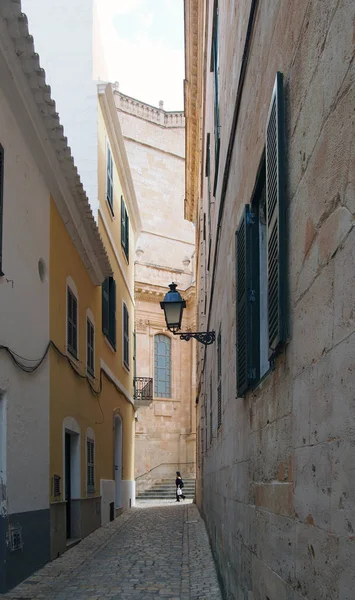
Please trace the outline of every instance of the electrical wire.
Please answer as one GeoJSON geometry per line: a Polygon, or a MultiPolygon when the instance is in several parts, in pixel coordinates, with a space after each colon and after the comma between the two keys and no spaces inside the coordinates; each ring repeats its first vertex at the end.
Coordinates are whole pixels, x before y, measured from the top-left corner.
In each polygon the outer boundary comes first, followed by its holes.
{"type": "Polygon", "coordinates": [[[68,355],[61,351],[55,343],[51,339],[47,345],[44,353],[42,357],[38,359],[28,359],[18,354],[7,346],[3,345],[0,345],[0,350],[4,350],[10,357],[16,366],[24,372],[30,374],[35,372],[42,364],[48,354],[50,348],[52,347],[57,354],[68,362],[69,365],[74,374],[81,380],[85,380],[93,396],[97,398],[99,407],[102,417],[102,421],[95,421],[95,424],[104,424],[104,414],[100,399],[103,387],[102,375],[104,374],[106,379],[113,385],[120,394],[121,391],[114,380],[100,367],[99,387],[96,389],[87,375],[79,372],[75,364],[68,355]],[[36,362],[36,365],[29,365],[22,363],[19,359],[26,362],[36,362]]]}

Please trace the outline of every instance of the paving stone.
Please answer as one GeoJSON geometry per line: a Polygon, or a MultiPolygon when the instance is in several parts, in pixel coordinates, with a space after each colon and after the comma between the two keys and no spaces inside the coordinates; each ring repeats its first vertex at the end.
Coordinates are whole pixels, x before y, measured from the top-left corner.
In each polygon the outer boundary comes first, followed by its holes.
{"type": "Polygon", "coordinates": [[[97,530],[59,558],[45,567],[7,594],[0,595],[3,600],[41,600],[104,600],[148,600],[152,599],[179,600],[222,600],[214,563],[205,527],[196,506],[190,502],[172,504],[171,500],[157,501],[142,501],[112,522],[97,530]]]}

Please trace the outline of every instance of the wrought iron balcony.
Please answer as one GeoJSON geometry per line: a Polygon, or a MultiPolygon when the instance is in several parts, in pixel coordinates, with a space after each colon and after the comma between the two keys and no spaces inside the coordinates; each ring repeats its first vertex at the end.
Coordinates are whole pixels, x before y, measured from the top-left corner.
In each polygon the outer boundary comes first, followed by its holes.
{"type": "Polygon", "coordinates": [[[153,379],[148,377],[134,377],[134,392],[135,406],[149,406],[153,400],[153,379]]]}

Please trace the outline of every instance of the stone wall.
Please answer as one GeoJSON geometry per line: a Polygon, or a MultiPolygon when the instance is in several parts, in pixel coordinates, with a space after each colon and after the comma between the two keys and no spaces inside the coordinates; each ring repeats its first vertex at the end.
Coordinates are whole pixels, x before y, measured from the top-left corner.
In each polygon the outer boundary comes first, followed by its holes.
{"type": "MultiPolygon", "coordinates": [[[[355,325],[354,316],[355,203],[354,104],[355,90],[354,37],[354,5],[348,0],[316,2],[267,1],[258,3],[232,153],[224,204],[221,208],[221,192],[250,7],[250,3],[219,0],[219,71],[221,146],[217,188],[212,207],[212,240],[211,271],[205,272],[207,246],[202,239],[203,212],[207,214],[207,181],[202,163],[203,197],[199,211],[199,256],[198,260],[199,328],[222,329],[222,425],[217,431],[216,347],[199,348],[198,379],[200,386],[198,413],[198,438],[199,444],[197,497],[204,514],[228,598],[256,600],[292,599],[350,600],[354,596],[355,526],[355,493],[353,473],[355,457],[354,432],[355,417],[354,390],[355,325]],[[289,339],[273,370],[255,390],[237,399],[236,384],[236,320],[235,235],[245,203],[250,203],[265,142],[265,128],[276,71],[284,73],[286,122],[289,339]],[[210,377],[212,377],[212,441],[210,437],[210,377]],[[205,289],[207,293],[206,315],[202,308],[205,289]]],[[[207,67],[204,133],[211,132],[211,178],[214,182],[213,123],[213,75],[207,67]]],[[[209,1],[207,58],[210,63],[213,0],[209,1]]]]}
{"type": "Polygon", "coordinates": [[[183,113],[166,113],[161,103],[158,109],[119,93],[116,89],[115,98],[142,221],[142,230],[136,245],[135,284],[136,376],[154,378],[154,335],[166,333],[171,339],[171,395],[167,398],[154,398],[150,405],[138,407],[136,415],[136,440],[135,473],[138,492],[148,487],[158,480],[166,478],[174,478],[177,469],[191,477],[195,477],[195,375],[194,370],[195,342],[187,343],[167,332],[163,313],[159,304],[172,281],[176,282],[188,302],[183,326],[193,328],[195,323],[194,258],[195,230],[191,223],[184,220],[184,147],[185,133],[183,113]]]}

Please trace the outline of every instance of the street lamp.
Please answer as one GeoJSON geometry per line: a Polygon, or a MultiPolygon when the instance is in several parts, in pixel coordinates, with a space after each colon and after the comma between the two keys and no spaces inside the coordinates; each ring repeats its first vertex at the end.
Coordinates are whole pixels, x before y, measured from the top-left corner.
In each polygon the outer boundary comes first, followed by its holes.
{"type": "Polygon", "coordinates": [[[211,345],[215,340],[215,331],[205,332],[189,332],[179,333],[181,326],[183,313],[183,309],[186,308],[186,301],[181,297],[180,293],[176,290],[177,286],[175,283],[169,285],[170,290],[168,291],[160,305],[164,312],[167,328],[175,335],[180,335],[180,339],[183,340],[188,341],[193,338],[205,345],[211,345]]]}

